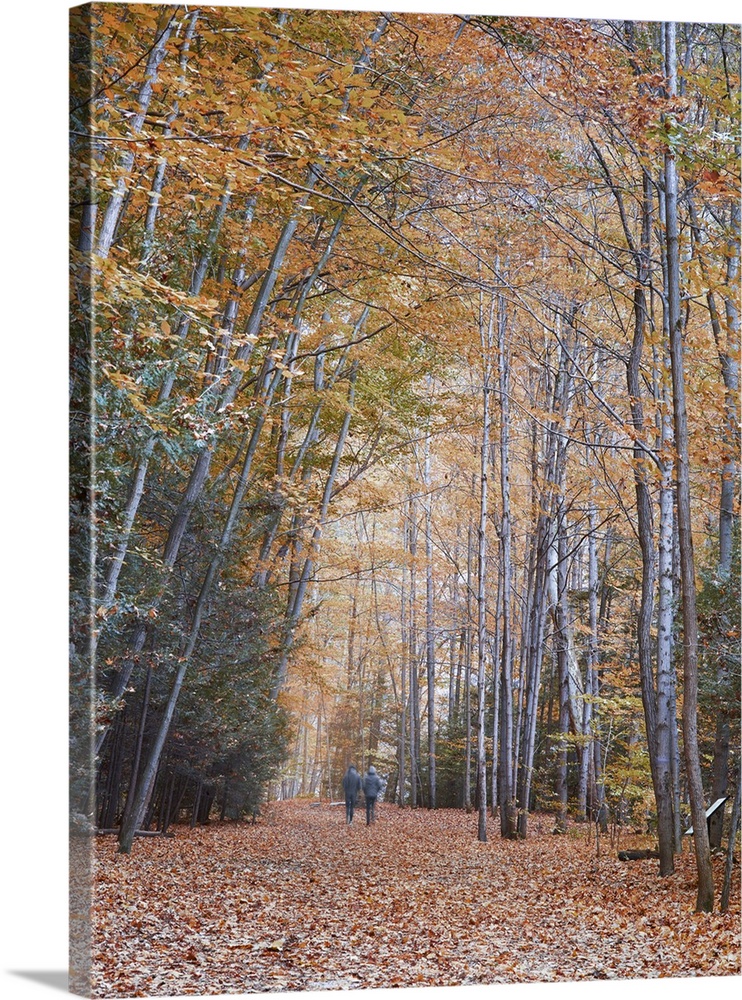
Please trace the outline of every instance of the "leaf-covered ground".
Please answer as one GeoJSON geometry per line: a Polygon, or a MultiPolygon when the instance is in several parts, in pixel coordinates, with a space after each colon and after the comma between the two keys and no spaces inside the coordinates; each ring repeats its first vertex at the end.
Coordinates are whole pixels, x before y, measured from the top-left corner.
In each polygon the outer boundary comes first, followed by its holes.
{"type": "MultiPolygon", "coordinates": [[[[574,825],[566,836],[552,836],[549,817],[533,817],[527,842],[503,842],[493,824],[487,845],[475,840],[476,817],[453,811],[414,812],[381,803],[376,825],[367,829],[362,815],[347,829],[343,809],[279,802],[268,807],[258,824],[216,824],[202,829],[176,828],[176,837],[138,839],[130,856],[117,855],[114,837],[97,840],[97,901],[94,913],[96,996],[145,996],[265,991],[675,976],[740,974],[739,866],[735,867],[733,898],[728,914],[694,915],[694,864],[688,848],[672,877],[659,878],[657,860],[622,863],[604,836],[599,860],[587,827],[574,825]]],[[[620,848],[649,845],[647,838],[622,837],[620,848]]],[[[723,860],[715,859],[716,883],[721,887],[723,860]]]]}

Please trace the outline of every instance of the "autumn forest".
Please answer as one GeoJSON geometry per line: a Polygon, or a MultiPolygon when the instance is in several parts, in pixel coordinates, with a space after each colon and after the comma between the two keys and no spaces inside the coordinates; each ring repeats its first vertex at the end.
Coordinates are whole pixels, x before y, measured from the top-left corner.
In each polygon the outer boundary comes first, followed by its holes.
{"type": "MultiPolygon", "coordinates": [[[[96,912],[96,884],[114,897],[181,843],[201,864],[227,835],[296,867],[309,848],[330,873],[333,837],[362,865],[363,815],[344,830],[342,778],[349,764],[375,768],[387,783],[372,834],[385,869],[397,871],[416,837],[457,909],[444,855],[459,873],[507,861],[571,870],[569,893],[599,861],[605,885],[667,886],[684,918],[719,920],[653,968],[617,964],[615,975],[738,974],[740,729],[739,320],[740,201],[739,29],[732,25],[121,4],[77,7],[71,18],[71,763],[71,827],[80,847],[77,890],[96,912]],[[709,932],[727,958],[682,965],[709,932]],[[620,862],[622,846],[644,856],[620,862]]],[[[583,977],[568,964],[521,974],[466,960],[445,934],[435,946],[442,980],[403,964],[378,980],[331,979],[336,987],[583,977]]],[[[285,971],[292,934],[270,930],[246,980],[225,950],[210,990],[317,988],[285,971]]],[[[132,980],[110,971],[106,988],[119,995],[168,992],[167,976],[132,980]]],[[[125,933],[99,921],[98,941],[146,939],[141,917],[125,933]]],[[[193,976],[178,982],[182,992],[208,992],[193,942],[193,976]]]]}

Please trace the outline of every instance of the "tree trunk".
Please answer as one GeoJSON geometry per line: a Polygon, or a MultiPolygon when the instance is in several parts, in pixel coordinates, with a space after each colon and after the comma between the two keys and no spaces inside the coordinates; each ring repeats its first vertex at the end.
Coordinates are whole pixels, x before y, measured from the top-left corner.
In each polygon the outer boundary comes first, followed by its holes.
{"type": "Polygon", "coordinates": [[[721,912],[727,912],[728,908],[732,873],[734,862],[734,850],[736,846],[736,840],[740,817],[740,775],[739,768],[737,768],[734,781],[735,787],[735,793],[731,816],[724,878],[721,899],[721,912]]]}
{"type": "Polygon", "coordinates": [[[641,393],[640,369],[647,316],[645,285],[648,279],[650,228],[651,224],[651,191],[649,178],[645,173],[643,183],[643,206],[641,251],[638,255],[637,278],[634,295],[634,332],[627,370],[627,383],[632,421],[637,437],[634,449],[634,480],[637,503],[637,527],[642,559],[642,572],[640,604],[637,620],[637,638],[641,689],[653,786],[658,814],[658,832],[661,874],[670,874],[674,869],[674,840],[672,832],[672,785],[670,752],[665,745],[668,732],[665,714],[662,740],[658,744],[658,708],[653,667],[651,629],[654,610],[655,570],[655,544],[647,453],[639,438],[644,432],[644,414],[641,393]]]}
{"type": "Polygon", "coordinates": [[[507,316],[504,298],[500,297],[498,305],[498,367],[500,418],[501,566],[502,596],[502,629],[500,659],[500,710],[501,714],[499,795],[501,835],[511,840],[517,837],[517,820],[515,803],[513,730],[512,627],[511,595],[512,589],[512,555],[510,481],[510,359],[507,347],[507,316]]]}
{"type": "MultiPolygon", "coordinates": [[[[142,130],[150,103],[160,64],[164,56],[167,44],[175,23],[179,7],[169,7],[164,10],[157,27],[155,43],[150,50],[146,65],[144,79],[138,95],[138,111],[131,120],[130,130],[132,135],[137,136],[142,130]]],[[[132,149],[121,156],[118,168],[118,179],[115,188],[110,196],[101,226],[96,251],[99,256],[106,258],[109,254],[120,218],[128,188],[128,181],[134,165],[135,154],[132,149]]]]}
{"type": "Polygon", "coordinates": [[[566,568],[566,516],[563,511],[558,514],[557,525],[557,542],[556,565],[553,571],[556,575],[556,595],[553,604],[555,650],[559,697],[558,736],[556,742],[557,771],[555,792],[558,803],[558,813],[555,828],[556,833],[565,833],[567,828],[568,791],[567,784],[568,746],[567,738],[570,730],[570,714],[568,644],[568,616],[566,568]]]}
{"type": "Polygon", "coordinates": [[[402,526],[403,543],[403,553],[401,589],[400,600],[400,705],[398,751],[398,796],[399,806],[406,806],[406,746],[407,724],[407,681],[409,665],[409,645],[407,615],[407,580],[408,526],[405,519],[402,526]]]}
{"type": "Polygon", "coordinates": [[[411,791],[410,800],[413,810],[418,804],[419,746],[419,699],[417,665],[416,582],[417,528],[414,497],[410,497],[408,522],[409,530],[410,577],[409,598],[409,643],[408,650],[410,701],[409,721],[410,731],[410,775],[411,791]]]}
{"type": "Polygon", "coordinates": [[[490,307],[489,320],[485,327],[484,318],[480,313],[480,335],[482,350],[483,376],[482,394],[483,412],[480,451],[480,479],[477,576],[477,636],[478,640],[477,721],[477,777],[478,799],[478,840],[485,843],[487,839],[487,796],[485,742],[486,656],[487,633],[486,626],[486,560],[487,550],[486,529],[488,513],[488,480],[491,415],[490,411],[491,373],[491,352],[493,337],[494,299],[490,307]]]}
{"type": "MultiPolygon", "coordinates": [[[[673,393],[675,438],[677,454],[677,509],[680,556],[683,633],[683,669],[684,673],[683,716],[684,749],[698,874],[697,911],[710,913],[713,908],[714,891],[697,736],[698,633],[693,545],[687,415],[686,411],[680,294],[680,270],[677,209],[678,183],[674,150],[668,149],[665,155],[666,230],[668,272],[668,287],[666,293],[669,327],[673,393]]],[[[672,99],[677,93],[675,22],[664,22],[666,73],[668,84],[668,96],[672,99]]]]}
{"type": "Polygon", "coordinates": [[[594,710],[594,692],[599,659],[598,618],[598,596],[599,586],[597,548],[597,514],[595,504],[592,499],[588,503],[588,617],[589,633],[586,662],[585,686],[586,696],[583,701],[582,730],[584,741],[580,755],[580,766],[578,790],[578,813],[581,819],[588,819],[589,774],[595,758],[594,749],[593,720],[594,710]]]}
{"type": "MultiPolygon", "coordinates": [[[[673,522],[672,460],[664,458],[661,463],[661,479],[659,495],[657,643],[656,770],[662,793],[657,797],[658,836],[660,848],[660,875],[668,875],[674,871],[673,853],[676,847],[673,786],[674,782],[673,748],[677,740],[676,702],[675,698],[674,629],[673,522]]],[[[664,377],[660,397],[661,413],[660,449],[662,454],[670,454],[673,446],[670,409],[665,406],[664,377]]]]}
{"type": "Polygon", "coordinates": [[[150,663],[147,669],[144,693],[142,699],[142,706],[134,756],[132,763],[129,784],[125,809],[121,821],[121,826],[128,824],[132,805],[134,800],[134,794],[139,776],[139,771],[143,748],[151,685],[152,671],[152,666],[150,663]]]}
{"type": "MultiPolygon", "coordinates": [[[[737,517],[735,510],[735,495],[738,488],[739,452],[740,435],[738,405],[739,377],[740,321],[738,302],[740,263],[740,226],[741,208],[738,200],[733,200],[730,206],[730,234],[727,254],[725,308],[727,324],[727,343],[720,353],[722,374],[727,394],[727,425],[723,436],[730,449],[722,473],[719,525],[719,564],[721,573],[726,576],[731,571],[733,527],[737,517]]],[[[740,158],[740,147],[737,143],[736,154],[740,158]]]]}
{"type": "Polygon", "coordinates": [[[472,810],[471,791],[472,729],[471,709],[472,651],[473,647],[472,636],[472,598],[474,541],[472,524],[468,527],[467,550],[467,582],[466,605],[465,688],[465,743],[464,807],[468,815],[472,810]]]}
{"type": "MultiPolygon", "coordinates": [[[[430,437],[426,435],[425,446],[423,480],[426,494],[424,507],[425,519],[426,587],[426,661],[428,760],[428,808],[436,809],[436,743],[435,720],[435,672],[436,674],[433,569],[432,518],[431,473],[430,437]]],[[[432,392],[432,377],[428,377],[428,391],[432,392]]]]}

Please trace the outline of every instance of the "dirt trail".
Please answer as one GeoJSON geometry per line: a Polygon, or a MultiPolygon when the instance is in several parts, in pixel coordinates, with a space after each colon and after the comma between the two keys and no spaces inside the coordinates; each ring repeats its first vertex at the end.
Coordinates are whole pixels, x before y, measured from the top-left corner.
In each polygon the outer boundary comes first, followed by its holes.
{"type": "MultiPolygon", "coordinates": [[[[130,856],[116,855],[114,837],[97,841],[96,996],[132,996],[520,982],[671,976],[739,976],[739,866],[728,914],[694,915],[694,865],[689,852],[680,857],[675,875],[660,880],[655,860],[621,863],[604,837],[599,861],[585,827],[574,825],[565,837],[551,836],[549,817],[533,818],[528,842],[502,842],[493,822],[488,844],[475,840],[475,817],[449,810],[413,812],[382,803],[376,825],[367,829],[362,815],[347,829],[342,809],[281,802],[268,807],[258,824],[216,824],[200,829],[177,828],[174,839],[138,839],[130,856]]],[[[621,847],[648,847],[647,838],[622,838],[621,847]]],[[[715,870],[719,887],[722,873],[720,859],[715,870]]]]}

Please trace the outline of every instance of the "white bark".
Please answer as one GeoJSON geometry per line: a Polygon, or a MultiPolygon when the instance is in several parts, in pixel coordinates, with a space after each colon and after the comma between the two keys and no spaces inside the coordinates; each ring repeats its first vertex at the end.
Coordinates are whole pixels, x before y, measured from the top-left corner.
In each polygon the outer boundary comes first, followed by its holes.
{"type": "MultiPolygon", "coordinates": [[[[680,554],[683,633],[684,698],[683,709],[684,747],[698,879],[696,911],[709,912],[713,909],[714,888],[698,747],[697,728],[698,638],[690,485],[688,428],[685,396],[684,359],[681,312],[678,207],[678,178],[674,149],[668,148],[665,157],[665,226],[667,249],[668,286],[666,290],[672,373],[674,424],[677,459],[677,510],[680,554]]],[[[670,99],[677,94],[676,47],[675,22],[664,22],[666,74],[670,99]]],[[[670,127],[675,123],[668,117],[670,127]]]]}
{"type": "MultiPolygon", "coordinates": [[[[160,64],[165,54],[167,43],[171,34],[178,8],[174,7],[167,10],[157,29],[158,34],[148,57],[145,70],[144,80],[138,95],[138,109],[130,123],[130,134],[136,137],[141,133],[150,103],[160,64]]],[[[128,188],[128,184],[135,160],[135,152],[131,150],[121,156],[118,164],[116,185],[110,196],[103,219],[96,248],[97,254],[105,259],[108,255],[113,242],[128,188]]]]}
{"type": "Polygon", "coordinates": [[[494,299],[490,305],[489,318],[486,324],[480,306],[480,335],[482,351],[483,376],[482,389],[482,435],[480,445],[479,517],[478,534],[477,585],[477,634],[478,638],[477,713],[477,782],[479,798],[478,807],[478,839],[484,843],[487,839],[487,797],[485,739],[485,722],[487,651],[486,613],[487,609],[486,568],[487,545],[486,530],[488,514],[488,481],[491,415],[490,399],[492,374],[491,352],[493,343],[493,331],[495,306],[494,299]]]}

